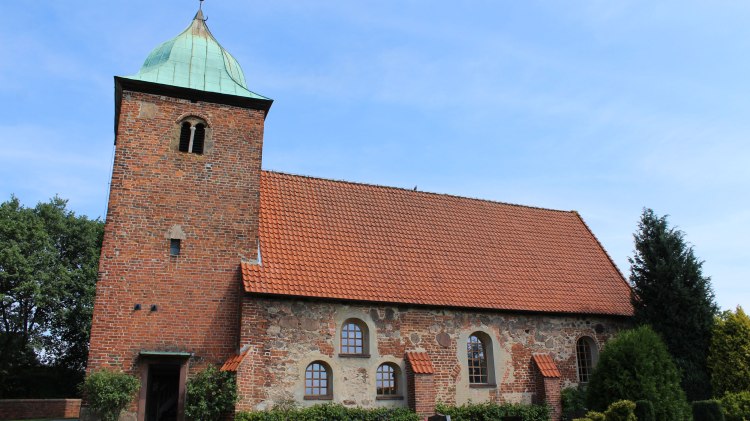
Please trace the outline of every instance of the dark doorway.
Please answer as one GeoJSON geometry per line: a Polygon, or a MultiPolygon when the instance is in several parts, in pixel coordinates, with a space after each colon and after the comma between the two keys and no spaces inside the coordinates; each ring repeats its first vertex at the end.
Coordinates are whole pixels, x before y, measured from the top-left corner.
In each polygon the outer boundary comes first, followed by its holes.
{"type": "Polygon", "coordinates": [[[148,371],[148,379],[146,401],[146,421],[177,421],[180,377],[180,365],[176,364],[150,364],[148,371]]]}

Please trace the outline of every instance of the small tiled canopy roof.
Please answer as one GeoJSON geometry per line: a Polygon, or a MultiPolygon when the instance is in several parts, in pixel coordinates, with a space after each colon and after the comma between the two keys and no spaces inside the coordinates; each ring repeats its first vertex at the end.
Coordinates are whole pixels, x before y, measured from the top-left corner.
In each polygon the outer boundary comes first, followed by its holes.
{"type": "Polygon", "coordinates": [[[558,378],[562,376],[557,366],[551,356],[547,354],[534,354],[533,359],[537,366],[542,376],[548,378],[558,378]]]}
{"type": "Polygon", "coordinates": [[[434,374],[434,367],[428,353],[424,352],[418,352],[412,351],[406,353],[406,359],[409,363],[412,369],[415,374],[434,374]]]}
{"type": "Polygon", "coordinates": [[[261,176],[260,240],[261,264],[242,263],[244,289],[249,293],[465,308],[632,316],[631,290],[603,248],[576,212],[544,209],[410,190],[321,179],[264,171],[261,176]]]}
{"type": "Polygon", "coordinates": [[[247,350],[237,355],[230,357],[223,365],[219,371],[223,371],[236,372],[243,360],[247,354],[247,350]]]}

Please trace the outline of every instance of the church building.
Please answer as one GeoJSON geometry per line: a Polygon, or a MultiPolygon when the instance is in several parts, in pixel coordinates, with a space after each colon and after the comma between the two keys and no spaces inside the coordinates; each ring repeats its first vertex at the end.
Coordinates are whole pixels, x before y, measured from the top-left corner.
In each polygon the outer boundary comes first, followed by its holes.
{"type": "Polygon", "coordinates": [[[376,185],[333,180],[262,170],[264,122],[273,100],[250,91],[238,61],[215,40],[200,11],[184,32],[156,47],[135,76],[115,77],[115,154],[93,319],[88,370],[115,369],[140,377],[142,388],[122,419],[145,421],[183,421],[186,380],[211,364],[236,374],[239,397],[236,411],[269,409],[279,404],[311,405],[326,402],[365,407],[409,407],[423,415],[433,415],[436,403],[499,402],[549,403],[560,420],[560,389],[587,382],[604,343],[628,324],[633,311],[628,283],[578,213],[376,185]]]}

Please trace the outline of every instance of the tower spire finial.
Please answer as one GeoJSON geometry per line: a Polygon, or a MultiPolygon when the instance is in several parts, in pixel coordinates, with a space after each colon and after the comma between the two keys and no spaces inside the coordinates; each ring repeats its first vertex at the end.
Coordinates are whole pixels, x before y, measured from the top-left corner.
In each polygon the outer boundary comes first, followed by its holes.
{"type": "Polygon", "coordinates": [[[204,1],[205,0],[199,0],[199,9],[197,13],[196,14],[195,19],[204,20],[205,22],[204,16],[202,10],[202,5],[204,1]]]}

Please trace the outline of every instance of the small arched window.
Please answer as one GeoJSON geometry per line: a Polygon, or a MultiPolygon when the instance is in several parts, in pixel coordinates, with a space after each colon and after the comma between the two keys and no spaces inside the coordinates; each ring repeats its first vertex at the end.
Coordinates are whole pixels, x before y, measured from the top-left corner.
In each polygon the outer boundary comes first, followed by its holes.
{"type": "Polygon", "coordinates": [[[366,324],[360,320],[356,319],[349,319],[343,323],[341,331],[340,355],[349,356],[369,356],[369,349],[368,330],[366,324]]]}
{"type": "Polygon", "coordinates": [[[469,384],[489,384],[488,358],[486,342],[476,333],[470,336],[467,342],[468,368],[469,378],[469,384]]]}
{"type": "Polygon", "coordinates": [[[332,379],[330,367],[325,363],[321,361],[315,361],[308,365],[305,371],[305,394],[304,399],[312,400],[313,399],[325,400],[332,399],[332,379]]]}
{"type": "Polygon", "coordinates": [[[588,383],[591,377],[591,374],[598,360],[598,349],[594,340],[590,337],[585,336],[578,339],[576,343],[576,351],[578,370],[578,378],[580,383],[588,383]]]}
{"type": "Polygon", "coordinates": [[[203,154],[206,135],[206,123],[194,117],[190,117],[182,121],[180,126],[179,147],[178,146],[179,151],[190,153],[203,154]]]}
{"type": "Polygon", "coordinates": [[[384,363],[377,368],[376,375],[376,382],[377,398],[386,399],[397,397],[401,395],[399,380],[399,376],[400,372],[397,366],[391,363],[384,363]]]}

